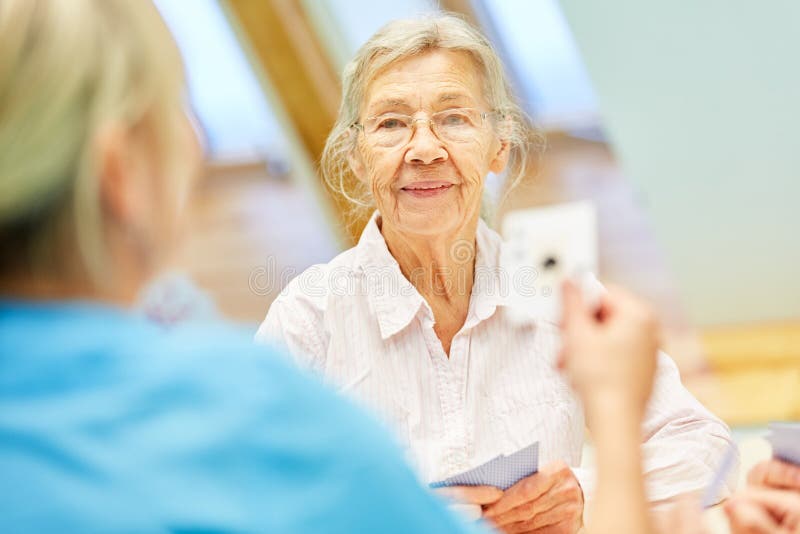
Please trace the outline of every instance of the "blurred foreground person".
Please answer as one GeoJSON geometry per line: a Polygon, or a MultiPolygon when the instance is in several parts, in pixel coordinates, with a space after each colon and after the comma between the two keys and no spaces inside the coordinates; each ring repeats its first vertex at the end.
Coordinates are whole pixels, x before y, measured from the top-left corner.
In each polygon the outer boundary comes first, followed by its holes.
{"type": "Polygon", "coordinates": [[[254,347],[248,334],[220,325],[180,325],[166,330],[127,310],[178,232],[179,212],[202,159],[196,137],[183,105],[183,82],[179,54],[154,6],[146,0],[1,0],[0,5],[0,474],[0,532],[69,532],[338,532],[463,532],[467,530],[419,485],[394,448],[356,410],[297,372],[271,349],[254,347]]]}

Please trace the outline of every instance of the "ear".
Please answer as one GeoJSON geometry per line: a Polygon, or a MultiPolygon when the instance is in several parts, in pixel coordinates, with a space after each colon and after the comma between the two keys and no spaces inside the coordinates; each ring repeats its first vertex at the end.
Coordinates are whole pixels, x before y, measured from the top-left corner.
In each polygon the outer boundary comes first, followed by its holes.
{"type": "Polygon", "coordinates": [[[133,154],[134,148],[131,137],[131,132],[121,125],[109,125],[101,130],[96,136],[94,141],[96,158],[96,170],[99,182],[98,186],[101,203],[107,216],[124,224],[129,224],[135,220],[137,215],[145,206],[138,175],[142,163],[133,154]]]}
{"type": "Polygon", "coordinates": [[[496,137],[493,146],[494,153],[489,166],[490,171],[496,174],[502,173],[506,168],[510,156],[511,144],[509,140],[513,127],[513,123],[511,117],[504,114],[500,118],[494,129],[496,137]]]}
{"type": "Polygon", "coordinates": [[[504,139],[499,139],[499,148],[495,153],[489,167],[490,171],[496,174],[502,173],[505,169],[507,165],[510,154],[510,144],[508,140],[504,139]]]}

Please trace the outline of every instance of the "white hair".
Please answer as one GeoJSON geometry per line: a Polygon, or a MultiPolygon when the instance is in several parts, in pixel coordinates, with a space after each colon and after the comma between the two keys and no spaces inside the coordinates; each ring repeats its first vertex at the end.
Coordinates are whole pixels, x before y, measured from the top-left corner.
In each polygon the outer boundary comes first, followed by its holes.
{"type": "Polygon", "coordinates": [[[146,122],[160,143],[168,142],[182,95],[183,75],[178,50],[152,2],[143,0],[1,0],[0,5],[0,253],[0,275],[19,270],[29,274],[80,272],[96,282],[103,277],[108,264],[94,142],[103,127],[113,123],[132,128],[146,122]]]}
{"type": "Polygon", "coordinates": [[[351,203],[351,223],[356,221],[368,210],[373,209],[374,204],[369,187],[355,177],[348,163],[348,155],[356,148],[355,135],[351,135],[353,124],[358,122],[368,85],[378,73],[397,61],[435,49],[462,51],[470,54],[480,71],[485,99],[488,103],[503,119],[502,139],[509,144],[509,160],[507,168],[506,194],[523,180],[529,172],[534,155],[539,153],[544,143],[543,138],[533,125],[514,97],[500,60],[487,38],[461,18],[446,13],[432,16],[392,21],[375,33],[357,52],[354,58],[345,66],[342,79],[343,95],[337,119],[327,139],[321,160],[321,171],[328,186],[351,203]]]}

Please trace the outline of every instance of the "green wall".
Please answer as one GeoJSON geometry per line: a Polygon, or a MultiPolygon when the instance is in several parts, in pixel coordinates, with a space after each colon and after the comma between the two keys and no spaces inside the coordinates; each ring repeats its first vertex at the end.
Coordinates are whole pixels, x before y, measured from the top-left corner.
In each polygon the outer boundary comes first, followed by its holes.
{"type": "Polygon", "coordinates": [[[625,0],[560,0],[594,85],[607,133],[626,174],[639,193],[676,276],[692,320],[703,325],[762,321],[800,318],[800,97],[800,0],[683,0],[665,1],[625,0]]]}

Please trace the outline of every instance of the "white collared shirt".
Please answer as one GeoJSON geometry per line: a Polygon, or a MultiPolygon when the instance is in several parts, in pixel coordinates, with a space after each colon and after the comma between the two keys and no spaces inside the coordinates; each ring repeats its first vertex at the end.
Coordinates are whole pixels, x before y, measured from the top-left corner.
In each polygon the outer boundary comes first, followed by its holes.
{"type": "MultiPolygon", "coordinates": [[[[290,283],[272,305],[256,336],[257,340],[281,340],[300,363],[370,409],[392,429],[424,482],[438,481],[539,441],[540,466],[559,459],[578,469],[584,444],[584,417],[579,403],[554,367],[560,335],[556,324],[540,319],[521,324],[508,320],[504,296],[491,279],[497,271],[501,237],[480,221],[476,237],[475,281],[465,324],[452,340],[449,359],[434,331],[434,317],[429,305],[402,273],[381,235],[375,214],[366,227],[357,245],[325,264],[312,266],[290,283]]],[[[728,427],[704,408],[683,386],[673,360],[661,354],[654,389],[643,427],[643,448],[650,500],[655,502],[707,486],[731,441],[728,427]]],[[[585,491],[591,493],[591,475],[576,469],[585,491]]],[[[737,472],[732,472],[726,490],[733,490],[737,472]]]]}

